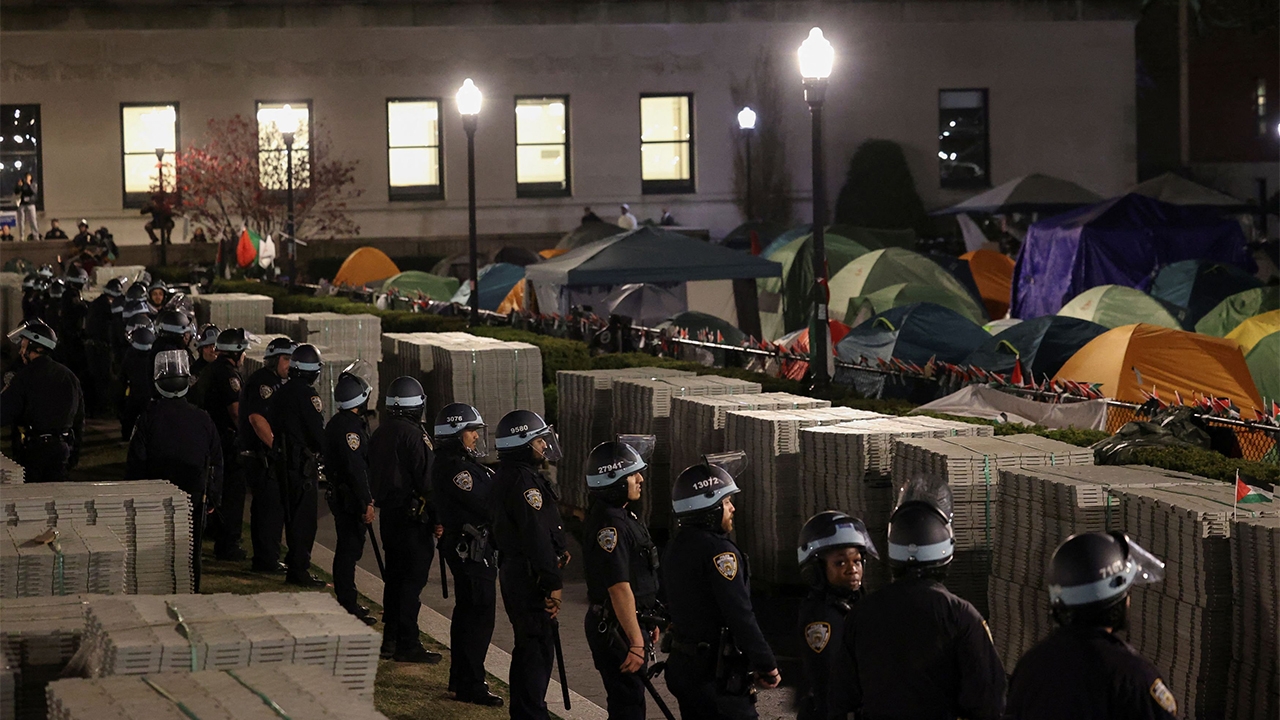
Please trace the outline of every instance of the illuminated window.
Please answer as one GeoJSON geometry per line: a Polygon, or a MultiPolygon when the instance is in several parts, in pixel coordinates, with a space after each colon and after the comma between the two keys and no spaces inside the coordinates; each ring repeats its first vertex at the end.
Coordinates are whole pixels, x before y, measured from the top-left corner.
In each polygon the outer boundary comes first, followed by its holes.
{"type": "Polygon", "coordinates": [[[309,187],[311,114],[311,101],[286,102],[258,102],[256,116],[258,129],[259,181],[263,188],[273,190],[285,190],[288,185],[288,149],[285,142],[286,133],[293,132],[292,158],[293,184],[295,189],[309,187]]]}
{"type": "Polygon", "coordinates": [[[1268,135],[1267,108],[1267,90],[1265,78],[1257,78],[1255,94],[1257,136],[1262,137],[1268,135]]]}
{"type": "Polygon", "coordinates": [[[987,89],[939,90],[939,152],[940,184],[942,188],[965,189],[990,187],[987,98],[987,89]]]}
{"type": "Polygon", "coordinates": [[[640,101],[641,131],[642,190],[645,194],[690,193],[695,192],[693,146],[693,132],[691,120],[692,95],[668,95],[664,96],[642,96],[640,101]]]}
{"type": "Polygon", "coordinates": [[[389,196],[390,200],[426,200],[443,198],[440,108],[439,99],[416,99],[406,98],[387,100],[388,164],[389,196]]]}
{"type": "Polygon", "coordinates": [[[566,196],[570,194],[569,175],[568,96],[516,98],[516,157],[517,197],[566,196]]]}
{"type": "Polygon", "coordinates": [[[36,104],[2,104],[0,108],[0,152],[0,191],[6,199],[12,199],[14,189],[27,172],[31,172],[36,183],[36,200],[38,210],[43,208],[42,159],[40,106],[36,104]]]}
{"type": "Polygon", "coordinates": [[[126,104],[121,105],[122,159],[123,173],[123,203],[125,207],[140,207],[147,202],[149,194],[158,188],[160,166],[163,161],[164,190],[172,193],[176,187],[176,175],[174,171],[174,162],[179,140],[177,103],[157,104],[126,104]],[[163,160],[157,159],[157,148],[164,150],[163,160]]]}

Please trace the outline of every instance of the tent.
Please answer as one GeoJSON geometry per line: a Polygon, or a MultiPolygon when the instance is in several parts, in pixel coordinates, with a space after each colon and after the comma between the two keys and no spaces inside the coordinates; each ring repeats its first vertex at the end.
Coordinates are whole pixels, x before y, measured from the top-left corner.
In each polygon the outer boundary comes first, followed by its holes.
{"type": "Polygon", "coordinates": [[[997,334],[1024,321],[1016,318],[1002,318],[1004,319],[994,320],[988,323],[983,326],[986,331],[993,335],[997,334]]]}
{"type": "Polygon", "coordinates": [[[847,309],[851,298],[868,295],[897,284],[923,285],[942,290],[953,297],[947,305],[958,308],[961,315],[976,323],[985,323],[988,319],[983,309],[958,280],[944,269],[921,254],[898,248],[870,251],[837,271],[833,266],[829,284],[830,292],[830,306],[836,319],[844,317],[836,314],[847,309]]]}
{"type": "Polygon", "coordinates": [[[993,250],[982,249],[962,254],[959,258],[967,262],[972,276],[990,318],[1003,318],[1008,313],[1015,262],[1008,256],[993,250]]]}
{"type": "Polygon", "coordinates": [[[386,254],[377,248],[367,246],[359,248],[348,255],[333,278],[332,285],[340,287],[361,287],[371,282],[380,281],[398,274],[400,270],[386,254]]]}
{"type": "MultiPolygon", "coordinates": [[[[526,268],[506,263],[494,263],[479,269],[477,276],[479,291],[479,309],[497,312],[514,286],[525,278],[526,268]]],[[[450,301],[467,306],[470,302],[470,290],[469,283],[463,283],[450,301]]]]}
{"type": "Polygon", "coordinates": [[[1274,332],[1259,339],[1247,353],[1245,359],[1259,393],[1268,402],[1280,401],[1280,332],[1274,332]]]}
{"type": "Polygon", "coordinates": [[[605,238],[616,236],[626,231],[622,228],[610,222],[603,221],[597,222],[592,221],[582,224],[573,230],[567,233],[557,242],[556,249],[571,250],[605,238]]]}
{"type": "Polygon", "coordinates": [[[804,236],[811,234],[812,225],[807,224],[794,227],[787,230],[772,240],[762,251],[761,256],[768,257],[782,247],[804,236]]]}
{"type": "Polygon", "coordinates": [[[915,249],[917,242],[916,232],[910,228],[900,229],[870,228],[839,224],[827,226],[826,233],[830,235],[838,235],[849,239],[870,250],[875,250],[893,247],[911,250],[915,249]]]}
{"type": "Polygon", "coordinates": [[[1240,344],[1243,352],[1247,355],[1257,343],[1267,336],[1280,331],[1280,310],[1275,310],[1260,314],[1246,320],[1225,336],[1228,339],[1233,340],[1240,344]]]}
{"type": "MultiPolygon", "coordinates": [[[[971,304],[961,301],[954,291],[932,285],[917,283],[897,283],[868,294],[850,298],[842,317],[851,327],[860,324],[875,315],[896,307],[922,302],[931,302],[951,309],[965,316],[971,308],[971,304]]],[[[832,312],[833,315],[840,316],[840,312],[832,312]]]]}
{"type": "Polygon", "coordinates": [[[1130,187],[1127,192],[1146,196],[1169,204],[1239,211],[1249,209],[1250,205],[1242,200],[1194,182],[1170,171],[1130,187]]]}
{"type": "Polygon", "coordinates": [[[971,213],[1007,214],[1012,213],[1055,213],[1097,202],[1102,199],[1098,195],[1072,182],[1044,174],[1032,174],[1016,178],[951,207],[932,213],[936,215],[971,213]]]}
{"type": "Polygon", "coordinates": [[[604,308],[607,313],[620,315],[632,318],[633,324],[648,327],[656,326],[671,317],[686,311],[686,300],[666,289],[652,284],[635,283],[617,286],[604,301],[604,308]]]}
{"type": "Polygon", "coordinates": [[[1003,374],[1012,372],[1015,358],[1020,358],[1024,371],[1030,372],[1032,378],[1052,377],[1078,350],[1096,337],[1106,332],[1108,328],[1090,321],[1060,316],[1044,316],[1015,325],[992,337],[967,357],[964,364],[1003,374]]]}
{"type": "Polygon", "coordinates": [[[540,262],[543,258],[536,252],[527,248],[516,246],[505,246],[496,253],[494,257],[494,263],[506,263],[516,265],[523,267],[540,262]]]}
{"type": "MultiPolygon", "coordinates": [[[[806,234],[762,256],[781,264],[781,278],[769,278],[758,282],[762,331],[767,339],[777,338],[784,334],[807,327],[810,320],[814,282],[812,234],[806,234]]],[[[839,235],[824,234],[828,273],[833,274],[869,251],[865,246],[839,235]]],[[[843,312],[844,304],[838,309],[843,312]]]]}
{"type": "Polygon", "coordinates": [[[1139,290],[1117,285],[1101,285],[1085,291],[1071,300],[1058,311],[1059,316],[1077,318],[1094,322],[1108,328],[1114,328],[1139,322],[1171,328],[1181,329],[1183,325],[1175,315],[1183,313],[1180,309],[1169,306],[1139,290]]]}
{"type": "MultiPolygon", "coordinates": [[[[780,338],[776,343],[782,350],[789,353],[808,356],[811,352],[809,341],[810,328],[803,328],[780,338]]],[[[780,370],[780,376],[793,380],[803,380],[808,373],[810,362],[797,360],[782,360],[780,370]]],[[[835,346],[847,335],[851,328],[840,321],[828,320],[828,347],[834,357],[835,351],[835,346]]]]}
{"type": "Polygon", "coordinates": [[[1225,299],[1195,324],[1196,332],[1223,338],[1248,318],[1270,311],[1280,309],[1280,288],[1272,287],[1257,288],[1237,293],[1225,299]]]}
{"type": "Polygon", "coordinates": [[[1243,410],[1261,406],[1261,401],[1240,348],[1234,341],[1145,324],[1132,324],[1113,329],[1089,342],[1058,370],[1057,379],[1102,384],[1102,390],[1107,396],[1121,401],[1141,403],[1147,400],[1142,391],[1152,392],[1153,388],[1166,400],[1173,398],[1175,390],[1188,402],[1199,396],[1226,397],[1243,410]]]}
{"type": "MultiPolygon", "coordinates": [[[[843,361],[877,367],[878,361],[892,358],[923,366],[933,359],[959,364],[990,337],[982,328],[967,318],[945,307],[931,303],[919,303],[891,309],[853,328],[836,346],[837,356],[843,361]]],[[[836,373],[837,381],[853,384],[866,397],[879,397],[885,392],[885,375],[841,368],[836,373]]]]}
{"type": "Polygon", "coordinates": [[[720,240],[718,244],[731,249],[750,252],[752,247],[751,238],[752,233],[755,233],[757,245],[762,250],[788,230],[784,225],[762,221],[748,221],[736,227],[720,240]]]}
{"type": "Polygon", "coordinates": [[[460,283],[456,278],[439,276],[420,271],[405,271],[389,278],[382,283],[381,292],[387,293],[394,289],[404,296],[414,296],[420,292],[433,300],[442,301],[448,301],[457,292],[460,283]]]}
{"type": "Polygon", "coordinates": [[[1012,296],[1012,314],[1023,319],[1056,313],[1067,300],[1092,287],[1114,283],[1146,291],[1159,268],[1182,260],[1199,259],[1235,265],[1251,273],[1257,266],[1248,251],[1241,227],[1236,221],[1207,210],[1170,205],[1139,195],[1131,194],[1032,224],[1028,232],[1016,266],[1012,296]]]}
{"type": "Polygon", "coordinates": [[[1222,301],[1231,295],[1244,290],[1261,287],[1262,283],[1256,277],[1233,265],[1201,260],[1184,260],[1161,268],[1151,286],[1151,296],[1187,310],[1186,325],[1192,326],[1222,301]]]}

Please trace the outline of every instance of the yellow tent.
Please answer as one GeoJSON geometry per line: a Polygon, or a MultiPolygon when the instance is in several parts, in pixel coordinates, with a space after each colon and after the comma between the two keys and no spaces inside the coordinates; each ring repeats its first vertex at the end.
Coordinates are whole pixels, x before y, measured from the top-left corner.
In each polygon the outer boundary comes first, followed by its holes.
{"type": "Polygon", "coordinates": [[[1146,324],[1120,326],[1099,336],[1083,347],[1060,368],[1055,378],[1090,383],[1101,383],[1103,392],[1108,396],[1122,401],[1142,403],[1145,399],[1141,391],[1157,388],[1162,399],[1171,400],[1176,390],[1189,402],[1199,395],[1230,398],[1238,408],[1246,409],[1263,405],[1239,346],[1235,341],[1146,324]]]}
{"type": "Polygon", "coordinates": [[[1239,343],[1246,356],[1262,338],[1273,333],[1280,332],[1280,310],[1273,310],[1247,319],[1226,335],[1227,339],[1233,340],[1239,343]]]}
{"type": "Polygon", "coordinates": [[[358,249],[351,253],[342,264],[332,281],[335,286],[359,287],[374,281],[384,280],[400,273],[399,269],[387,255],[377,248],[366,246],[358,249]]]}

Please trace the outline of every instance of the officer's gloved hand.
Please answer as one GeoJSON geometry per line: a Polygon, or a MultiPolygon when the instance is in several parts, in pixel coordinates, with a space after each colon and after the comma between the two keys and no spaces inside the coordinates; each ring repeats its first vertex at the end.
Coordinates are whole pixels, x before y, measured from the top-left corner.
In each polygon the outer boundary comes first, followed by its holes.
{"type": "Polygon", "coordinates": [[[775,668],[766,672],[757,675],[756,682],[761,688],[770,689],[776,688],[780,684],[781,678],[779,670],[775,668]]]}
{"type": "Polygon", "coordinates": [[[371,525],[374,519],[374,506],[371,502],[366,508],[362,516],[363,523],[367,525],[371,525]]]}
{"type": "Polygon", "coordinates": [[[554,590],[545,601],[546,611],[549,615],[551,620],[557,619],[561,606],[561,600],[562,590],[554,590]]]}

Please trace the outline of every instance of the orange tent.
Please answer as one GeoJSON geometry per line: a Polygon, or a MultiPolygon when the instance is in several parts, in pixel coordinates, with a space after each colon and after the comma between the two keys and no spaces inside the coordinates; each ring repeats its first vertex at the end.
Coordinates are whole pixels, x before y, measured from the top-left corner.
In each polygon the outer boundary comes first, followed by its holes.
{"type": "Polygon", "coordinates": [[[514,311],[521,312],[525,310],[525,290],[526,280],[521,280],[514,284],[497,309],[496,313],[503,314],[509,314],[514,311]]]}
{"type": "Polygon", "coordinates": [[[1090,383],[1101,383],[1103,392],[1109,397],[1128,402],[1145,402],[1142,390],[1149,392],[1155,387],[1163,400],[1171,400],[1176,390],[1188,402],[1198,396],[1229,397],[1238,408],[1262,407],[1262,401],[1239,346],[1235,341],[1146,324],[1136,324],[1115,328],[1097,337],[1085,345],[1060,368],[1055,378],[1090,383]]]}
{"type": "MultiPolygon", "coordinates": [[[[806,327],[789,334],[778,340],[776,344],[779,348],[788,353],[808,356],[811,352],[809,341],[809,328],[806,327]]],[[[780,376],[794,380],[803,380],[809,370],[809,362],[794,360],[784,360],[781,365],[780,376]]],[[[832,353],[836,355],[835,346],[850,332],[850,327],[837,320],[828,320],[830,338],[829,347],[832,353]]]]}
{"type": "Polygon", "coordinates": [[[551,248],[538,251],[538,254],[544,259],[552,259],[561,255],[569,251],[569,248],[551,248]]]}
{"type": "Polygon", "coordinates": [[[400,270],[386,254],[377,248],[366,246],[358,249],[351,253],[342,264],[332,281],[334,286],[359,287],[371,282],[383,280],[399,274],[400,270]]]}
{"type": "Polygon", "coordinates": [[[960,259],[968,262],[971,274],[978,289],[990,318],[995,319],[1004,318],[1008,312],[1011,296],[1011,288],[1015,265],[1014,260],[999,252],[987,249],[980,249],[960,255],[960,259]]]}

